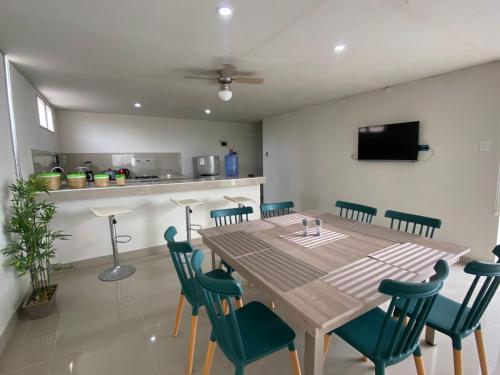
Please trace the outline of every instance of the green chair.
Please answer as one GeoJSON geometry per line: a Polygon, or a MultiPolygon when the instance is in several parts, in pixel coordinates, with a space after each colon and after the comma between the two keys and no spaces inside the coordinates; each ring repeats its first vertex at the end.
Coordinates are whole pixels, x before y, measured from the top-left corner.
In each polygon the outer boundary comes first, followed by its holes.
{"type": "Polygon", "coordinates": [[[372,207],[355,203],[343,201],[338,200],[335,204],[335,206],[340,208],[340,216],[342,216],[354,220],[364,222],[371,224],[373,216],[376,216],[377,212],[377,208],[372,207]]]}
{"type": "MultiPolygon", "coordinates": [[[[427,322],[427,326],[440,332],[450,337],[452,341],[454,361],[455,375],[463,374],[462,363],[462,339],[474,332],[479,356],[482,373],[484,375],[488,374],[486,356],[480,322],[482,316],[495,294],[500,282],[500,264],[487,262],[472,261],[465,266],[464,272],[475,276],[475,277],[461,304],[439,294],[431,311],[427,322]]],[[[415,314],[414,305],[411,305],[406,314],[411,317],[415,314]]],[[[404,311],[402,305],[398,303],[397,307],[404,311]]]]}
{"type": "Polygon", "coordinates": [[[210,211],[210,217],[215,219],[216,226],[223,226],[242,222],[249,221],[249,214],[253,213],[253,207],[237,207],[239,208],[234,208],[214,210],[210,211]]]}
{"type": "Polygon", "coordinates": [[[294,342],[296,333],[283,321],[266,306],[258,302],[252,302],[237,310],[233,305],[231,298],[241,296],[242,292],[240,284],[233,280],[223,280],[214,278],[207,274],[203,274],[201,268],[204,257],[202,251],[196,250],[192,257],[192,267],[196,273],[196,280],[200,288],[202,297],[207,310],[212,329],[203,371],[203,375],[209,375],[217,342],[225,355],[235,366],[235,375],[243,375],[245,367],[249,364],[284,348],[289,349],[294,375],[300,375],[301,373],[298,357],[294,342]],[[224,311],[223,300],[228,301],[229,311],[224,311]]]}
{"type": "Polygon", "coordinates": [[[441,226],[441,220],[439,219],[395,211],[391,210],[387,210],[384,216],[391,219],[391,228],[406,232],[411,232],[412,234],[416,234],[427,237],[432,238],[436,229],[439,229],[441,226]]]}
{"type": "MultiPolygon", "coordinates": [[[[204,301],[200,297],[198,287],[195,281],[195,274],[191,266],[189,257],[194,251],[190,243],[186,242],[176,242],[174,238],[177,233],[176,227],[171,226],[165,231],[164,236],[177,274],[181,285],[181,291],[179,299],[174,327],[172,335],[175,337],[178,335],[180,322],[184,308],[185,298],[192,307],[191,329],[189,338],[188,357],[188,361],[186,373],[191,375],[193,366],[195,341],[196,341],[197,320],[200,307],[204,306],[204,301]]],[[[233,280],[230,273],[221,269],[217,269],[206,273],[212,278],[216,279],[233,280]]],[[[238,295],[236,303],[240,308],[242,305],[242,300],[238,295]]]]}
{"type": "Polygon", "coordinates": [[[492,252],[493,252],[493,253],[497,258],[497,263],[500,263],[500,244],[498,245],[496,245],[492,252]]]}
{"type": "Polygon", "coordinates": [[[294,202],[290,201],[285,202],[267,203],[262,204],[260,207],[261,214],[263,218],[267,218],[289,214],[290,214],[290,209],[294,208],[294,202]]]}
{"type": "Polygon", "coordinates": [[[375,364],[375,375],[385,374],[385,368],[400,362],[413,354],[418,375],[425,374],[423,359],[419,343],[419,339],[428,317],[430,311],[443,284],[449,272],[449,267],[445,261],[439,260],[434,267],[436,274],[432,281],[424,283],[412,283],[389,280],[383,280],[379,287],[379,292],[393,296],[386,313],[378,307],[336,329],[328,334],[325,338],[325,351],[327,350],[331,339],[331,334],[334,333],[347,342],[375,364]],[[406,323],[404,312],[408,311],[410,306],[414,306],[415,313],[406,323]],[[393,319],[393,314],[397,305],[403,306],[402,313],[397,320],[393,319]]]}

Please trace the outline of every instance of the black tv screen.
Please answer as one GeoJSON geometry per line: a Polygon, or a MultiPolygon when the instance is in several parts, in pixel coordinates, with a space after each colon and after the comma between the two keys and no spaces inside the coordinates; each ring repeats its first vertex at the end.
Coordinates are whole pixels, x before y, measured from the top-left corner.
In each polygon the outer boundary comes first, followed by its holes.
{"type": "Polygon", "coordinates": [[[416,161],[418,157],[419,131],[419,121],[411,122],[372,126],[364,127],[360,127],[358,133],[358,160],[382,160],[405,161],[416,161]]]}

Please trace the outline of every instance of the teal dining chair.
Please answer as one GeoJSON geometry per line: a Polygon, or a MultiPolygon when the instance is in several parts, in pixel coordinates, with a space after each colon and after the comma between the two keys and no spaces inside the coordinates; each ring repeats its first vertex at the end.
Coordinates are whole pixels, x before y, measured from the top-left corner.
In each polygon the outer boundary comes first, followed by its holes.
{"type": "Polygon", "coordinates": [[[212,329],[202,375],[209,375],[217,343],[228,359],[235,367],[235,375],[243,375],[245,367],[249,364],[265,357],[284,348],[288,348],[294,375],[300,375],[301,373],[297,351],[294,344],[295,332],[281,319],[262,303],[253,301],[238,309],[232,304],[232,298],[241,296],[242,292],[240,284],[234,280],[227,279],[223,280],[214,278],[208,274],[204,274],[201,269],[204,257],[202,251],[196,250],[193,255],[191,261],[196,274],[196,280],[200,288],[202,297],[208,314],[212,329]],[[229,310],[224,312],[223,300],[228,301],[229,310]]]}
{"type": "Polygon", "coordinates": [[[424,375],[425,371],[423,359],[419,343],[419,338],[427,320],[430,311],[449,272],[448,264],[440,259],[434,267],[435,275],[432,281],[420,283],[401,282],[387,279],[382,281],[378,289],[380,293],[392,296],[387,313],[378,307],[349,322],[329,333],[325,338],[325,353],[328,349],[332,334],[334,333],[352,346],[375,364],[375,375],[385,375],[385,368],[400,362],[413,354],[418,375],[424,375]],[[397,305],[402,305],[402,314],[396,319],[392,319],[397,305]],[[415,313],[410,319],[405,319],[405,313],[413,305],[415,313]]]}
{"type": "Polygon", "coordinates": [[[266,203],[262,204],[260,207],[261,214],[263,218],[267,218],[289,214],[291,209],[294,208],[294,201],[284,201],[286,202],[266,203]]]}
{"type": "Polygon", "coordinates": [[[249,221],[249,214],[253,213],[253,207],[237,207],[239,208],[234,208],[214,210],[210,211],[210,217],[214,219],[217,226],[221,226],[233,224],[242,222],[249,221]]]}
{"type": "Polygon", "coordinates": [[[340,216],[350,219],[363,222],[370,224],[372,222],[372,218],[377,215],[377,208],[372,207],[360,204],[343,201],[338,200],[335,204],[336,207],[340,208],[340,216]]]}
{"type": "Polygon", "coordinates": [[[402,212],[391,210],[387,210],[384,216],[391,219],[390,227],[393,229],[431,238],[433,238],[435,230],[441,228],[441,220],[439,219],[402,212]]]}
{"type": "MultiPolygon", "coordinates": [[[[189,242],[176,242],[175,238],[177,231],[175,227],[171,226],[165,231],[164,235],[175,269],[181,285],[181,290],[176,315],[172,336],[178,337],[179,327],[186,299],[192,308],[192,312],[188,352],[188,361],[186,371],[187,374],[191,374],[193,369],[194,351],[195,346],[198,315],[200,307],[204,306],[204,301],[200,297],[198,287],[195,281],[195,274],[191,266],[190,257],[194,250],[189,242]]],[[[220,269],[216,269],[207,273],[211,278],[227,280],[233,280],[230,273],[220,269]]],[[[241,296],[237,296],[236,303],[238,307],[242,307],[242,301],[241,296]]]]}
{"type": "Polygon", "coordinates": [[[492,252],[493,252],[493,254],[497,257],[496,261],[499,262],[500,262],[500,244],[498,245],[496,245],[492,252]]]}
{"type": "MultiPolygon", "coordinates": [[[[462,339],[474,333],[479,357],[481,370],[483,375],[488,374],[486,355],[480,322],[481,318],[495,294],[500,282],[500,263],[473,261],[467,264],[464,269],[465,273],[475,276],[471,285],[461,303],[460,303],[439,294],[429,315],[427,326],[444,334],[450,337],[452,341],[455,373],[455,375],[460,375],[463,373],[462,354],[462,339]]],[[[411,317],[416,313],[412,304],[407,310],[406,314],[411,317]]],[[[404,312],[402,304],[396,306],[404,312]]]]}

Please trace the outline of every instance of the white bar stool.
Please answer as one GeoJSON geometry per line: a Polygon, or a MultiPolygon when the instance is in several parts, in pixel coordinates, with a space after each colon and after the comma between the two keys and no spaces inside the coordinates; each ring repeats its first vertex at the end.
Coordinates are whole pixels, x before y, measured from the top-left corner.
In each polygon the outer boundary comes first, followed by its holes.
{"type": "Polygon", "coordinates": [[[191,224],[191,220],[190,215],[192,212],[191,207],[194,206],[200,205],[204,205],[204,203],[195,199],[177,200],[170,198],[171,201],[177,205],[181,207],[185,207],[186,224],[187,242],[191,243],[191,232],[193,228],[194,227],[198,229],[202,229],[202,226],[198,224],[191,224]]]}
{"type": "Polygon", "coordinates": [[[113,252],[113,258],[114,266],[105,270],[98,276],[101,281],[117,281],[128,277],[132,275],[136,272],[136,267],[129,265],[119,265],[118,243],[126,243],[131,241],[132,237],[128,235],[116,235],[116,222],[115,215],[127,213],[131,213],[132,211],[122,207],[112,206],[113,207],[95,208],[89,208],[97,217],[108,217],[112,248],[113,252]]]}
{"type": "Polygon", "coordinates": [[[249,203],[250,202],[255,203],[255,201],[253,199],[242,196],[238,196],[232,197],[224,195],[223,198],[234,203],[238,205],[239,209],[240,208],[245,206],[245,203],[249,203]]]}

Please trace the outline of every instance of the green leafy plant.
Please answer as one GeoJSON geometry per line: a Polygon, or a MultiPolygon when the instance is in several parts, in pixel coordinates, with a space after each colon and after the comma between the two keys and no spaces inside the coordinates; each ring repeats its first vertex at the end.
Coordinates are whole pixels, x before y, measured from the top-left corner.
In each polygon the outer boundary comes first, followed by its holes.
{"type": "Polygon", "coordinates": [[[56,204],[40,199],[36,199],[38,193],[43,192],[48,193],[46,180],[35,176],[25,180],[19,180],[9,186],[11,194],[11,215],[5,229],[12,234],[10,243],[1,251],[7,256],[9,266],[14,267],[19,276],[30,274],[32,293],[27,304],[47,302],[51,297],[55,290],[51,282],[51,260],[55,255],[54,241],[59,240],[66,240],[69,236],[60,231],[55,230],[50,227],[50,223],[56,212],[56,204]]]}

